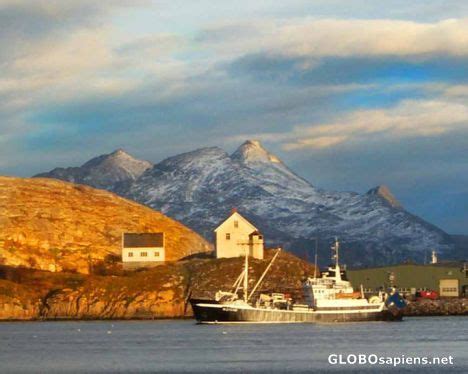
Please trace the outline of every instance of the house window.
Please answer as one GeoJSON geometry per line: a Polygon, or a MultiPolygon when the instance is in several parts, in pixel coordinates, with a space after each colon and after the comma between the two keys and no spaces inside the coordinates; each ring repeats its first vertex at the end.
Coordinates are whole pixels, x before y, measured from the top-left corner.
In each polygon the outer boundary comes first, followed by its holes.
{"type": "Polygon", "coordinates": [[[230,240],[230,233],[226,233],[226,240],[230,240]]]}
{"type": "Polygon", "coordinates": [[[142,257],[147,257],[148,253],[146,252],[141,252],[140,255],[142,257]]]}
{"type": "Polygon", "coordinates": [[[128,257],[133,257],[133,252],[128,252],[128,257]]]}
{"type": "Polygon", "coordinates": [[[155,257],[159,257],[160,255],[159,251],[155,251],[154,254],[155,257]]]}
{"type": "Polygon", "coordinates": [[[238,229],[239,223],[236,219],[234,222],[234,226],[236,229],[237,227],[238,229]]]}
{"type": "Polygon", "coordinates": [[[262,234],[261,236],[260,234],[258,237],[259,240],[262,240],[263,238],[262,234]]]}
{"type": "Polygon", "coordinates": [[[443,287],[442,292],[456,292],[458,291],[457,288],[444,288],[443,287]]]}

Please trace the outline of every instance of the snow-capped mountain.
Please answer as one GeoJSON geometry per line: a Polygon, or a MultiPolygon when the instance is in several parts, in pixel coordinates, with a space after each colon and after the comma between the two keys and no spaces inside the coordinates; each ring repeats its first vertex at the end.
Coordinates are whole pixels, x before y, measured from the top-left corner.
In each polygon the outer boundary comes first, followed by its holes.
{"type": "Polygon", "coordinates": [[[152,167],[151,162],[136,159],[120,148],[112,153],[99,156],[90,160],[79,167],[56,168],[49,172],[35,175],[35,177],[43,177],[59,179],[71,182],[89,185],[93,187],[110,190],[114,190],[119,186],[134,180],[140,176],[148,169],[152,167]]]}
{"type": "Polygon", "coordinates": [[[131,182],[108,188],[126,197],[150,206],[196,230],[209,240],[213,238],[212,231],[230,212],[234,206],[263,232],[269,245],[280,245],[298,254],[308,253],[313,257],[316,236],[319,241],[319,261],[325,263],[329,261],[329,244],[336,235],[341,239],[343,246],[341,254],[343,261],[351,265],[394,263],[408,259],[422,262],[425,252],[435,249],[442,253],[450,253],[453,248],[453,244],[448,234],[406,211],[384,185],[373,188],[366,194],[326,191],[315,187],[294,173],[279,158],[266,151],[258,141],[246,141],[231,156],[218,147],[205,148],[168,158],[148,169],[140,176],[131,182]]]}

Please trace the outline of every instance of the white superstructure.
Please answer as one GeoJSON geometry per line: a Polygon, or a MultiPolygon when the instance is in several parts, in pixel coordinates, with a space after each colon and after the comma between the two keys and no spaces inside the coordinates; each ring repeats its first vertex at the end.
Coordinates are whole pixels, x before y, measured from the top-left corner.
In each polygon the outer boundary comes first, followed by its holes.
{"type": "Polygon", "coordinates": [[[359,308],[377,307],[381,306],[383,308],[384,302],[381,298],[373,299],[374,303],[369,303],[362,293],[355,292],[350,282],[346,280],[342,279],[341,270],[339,263],[339,243],[337,239],[332,247],[335,265],[328,268],[328,272],[324,272],[320,278],[314,277],[307,280],[304,285],[305,296],[308,305],[318,310],[323,309],[343,309],[343,311],[359,308]]]}

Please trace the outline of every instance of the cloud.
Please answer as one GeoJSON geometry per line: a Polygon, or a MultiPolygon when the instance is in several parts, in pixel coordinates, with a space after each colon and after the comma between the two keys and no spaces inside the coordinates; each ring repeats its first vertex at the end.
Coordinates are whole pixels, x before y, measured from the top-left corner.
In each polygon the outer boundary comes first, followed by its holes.
{"type": "MultiPolygon", "coordinates": [[[[365,110],[356,110],[338,117],[335,121],[329,123],[304,125],[295,126],[290,132],[264,133],[257,133],[254,137],[271,142],[282,144],[282,148],[287,151],[295,151],[307,149],[318,149],[329,148],[339,144],[346,143],[357,145],[365,141],[380,141],[392,139],[427,137],[434,137],[446,133],[457,131],[468,132],[468,106],[464,103],[456,103],[440,100],[405,100],[393,107],[385,109],[365,110]]],[[[250,136],[244,134],[235,138],[245,138],[250,136]]]]}
{"type": "Polygon", "coordinates": [[[420,23],[408,21],[390,20],[315,20],[297,25],[286,25],[280,28],[277,47],[272,47],[271,51],[280,54],[296,56],[335,56],[394,55],[403,56],[437,54],[466,55],[468,51],[468,19],[455,19],[445,20],[433,23],[420,23]]]}
{"type": "Polygon", "coordinates": [[[90,70],[94,71],[110,64],[112,57],[106,39],[106,33],[104,30],[95,29],[72,33],[68,38],[59,41],[51,45],[42,43],[30,51],[27,56],[20,57],[13,61],[10,68],[22,75],[39,74],[49,74],[53,72],[55,77],[59,77],[68,76],[90,70]]]}
{"type": "Polygon", "coordinates": [[[120,9],[144,5],[147,1],[114,0],[95,1],[87,0],[71,0],[67,1],[51,0],[28,1],[24,0],[0,0],[0,64],[2,68],[2,75],[0,79],[0,112],[3,116],[5,111],[20,110],[32,111],[47,100],[59,101],[92,91],[107,92],[132,86],[128,79],[122,76],[111,42],[116,30],[103,21],[113,13],[120,9]]]}
{"type": "Polygon", "coordinates": [[[169,55],[174,52],[182,50],[185,47],[187,47],[187,40],[173,33],[159,33],[134,39],[120,46],[116,49],[118,53],[124,56],[129,56],[136,57],[140,59],[153,58],[158,58],[169,55]]]}
{"type": "Polygon", "coordinates": [[[200,33],[199,41],[207,47],[226,53],[233,50],[241,54],[259,53],[277,56],[318,58],[329,56],[333,57],[366,56],[409,56],[423,58],[432,55],[439,55],[466,56],[468,52],[468,19],[450,19],[429,23],[411,21],[380,19],[323,19],[304,18],[289,20],[240,22],[236,25],[231,22],[226,24],[212,27],[200,33]],[[238,37],[233,39],[233,34],[238,37]]]}
{"type": "Polygon", "coordinates": [[[455,84],[455,85],[448,86],[443,90],[443,94],[448,97],[450,98],[457,99],[468,99],[468,85],[459,84],[455,84]]]}
{"type": "Polygon", "coordinates": [[[28,52],[30,48],[35,48],[35,43],[42,42],[54,43],[75,30],[102,26],[103,20],[113,12],[122,8],[139,6],[147,3],[141,0],[104,0],[100,1],[86,0],[37,0],[33,1],[25,0],[0,0],[0,46],[0,61],[14,59],[28,52]]]}
{"type": "Polygon", "coordinates": [[[283,147],[283,149],[289,151],[301,149],[306,148],[325,148],[333,146],[343,142],[349,138],[345,135],[335,135],[333,136],[320,136],[312,138],[299,139],[294,142],[287,143],[283,147]]]}

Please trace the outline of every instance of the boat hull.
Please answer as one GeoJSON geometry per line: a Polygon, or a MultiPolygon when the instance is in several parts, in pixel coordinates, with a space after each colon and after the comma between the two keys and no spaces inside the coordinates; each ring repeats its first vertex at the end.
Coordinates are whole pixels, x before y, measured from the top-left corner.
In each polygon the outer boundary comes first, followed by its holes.
{"type": "Polygon", "coordinates": [[[252,308],[239,308],[234,306],[210,303],[193,303],[192,306],[194,316],[198,323],[323,323],[346,322],[375,321],[397,321],[402,319],[402,313],[393,313],[386,309],[379,311],[375,310],[349,311],[316,311],[312,310],[306,311],[282,310],[274,309],[252,308]]]}

